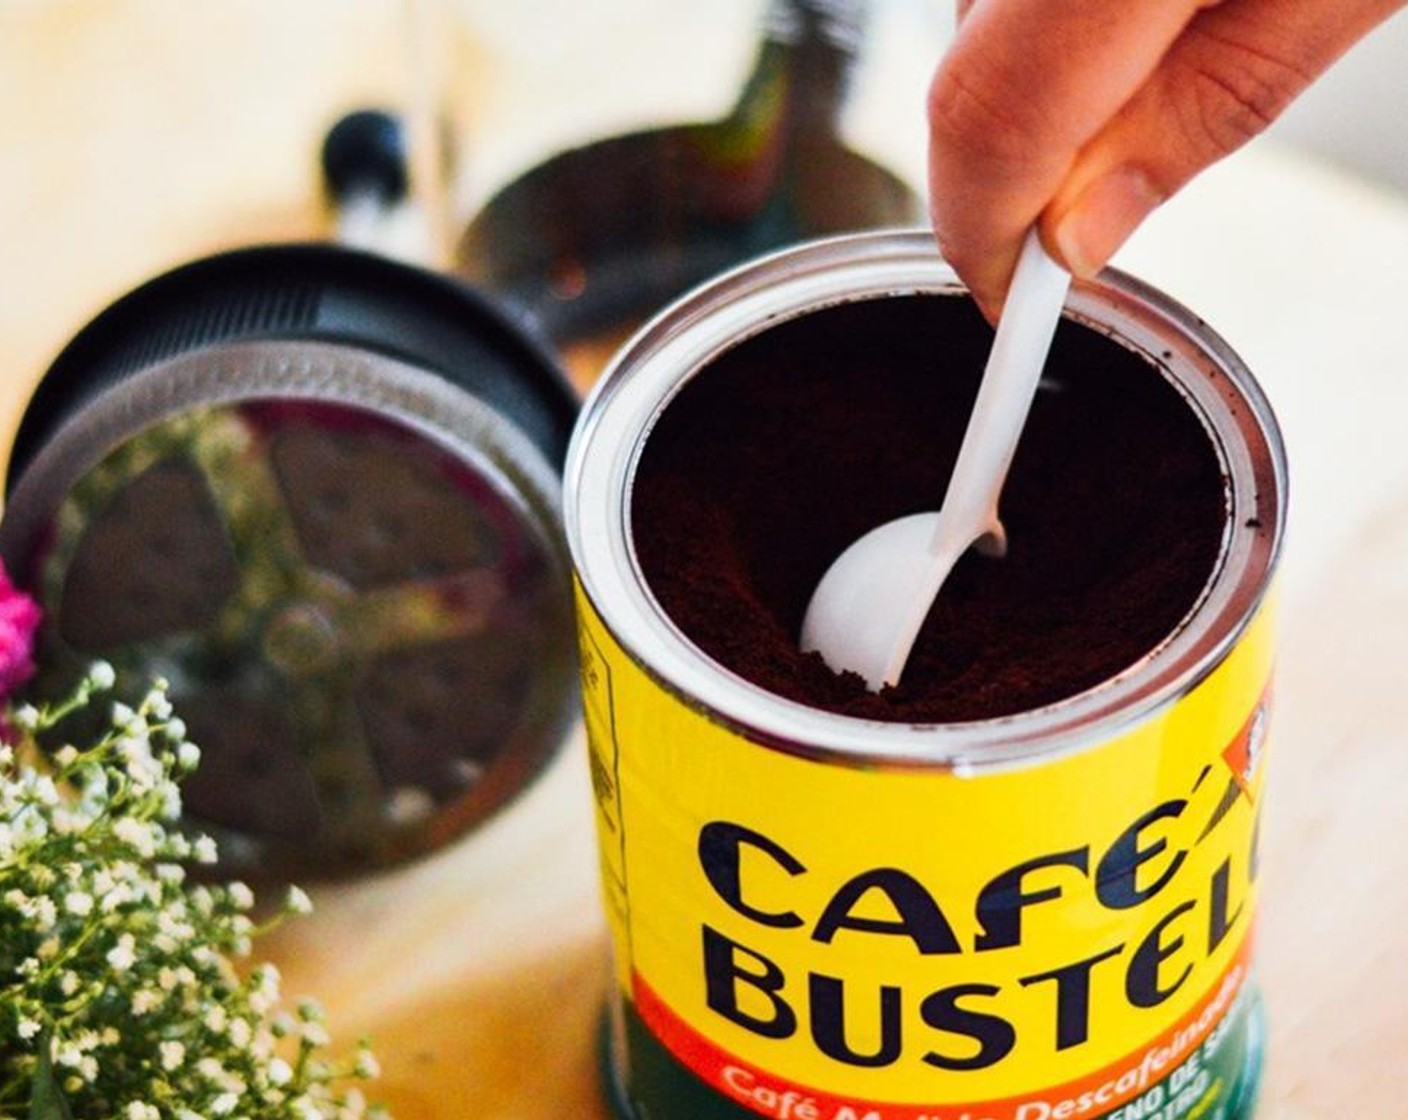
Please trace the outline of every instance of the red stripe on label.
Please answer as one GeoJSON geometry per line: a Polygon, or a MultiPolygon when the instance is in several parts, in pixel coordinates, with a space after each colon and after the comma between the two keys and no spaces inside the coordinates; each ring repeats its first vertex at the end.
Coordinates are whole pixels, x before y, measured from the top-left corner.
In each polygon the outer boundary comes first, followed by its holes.
{"type": "Polygon", "coordinates": [[[933,1101],[923,1104],[878,1101],[836,1096],[766,1071],[712,1043],[669,1008],[638,972],[632,975],[635,1009],[646,1026],[677,1059],[713,1089],[751,1111],[767,1117],[794,1116],[805,1101],[827,1118],[848,1113],[862,1120],[872,1111],[884,1120],[938,1120],[935,1111],[975,1113],[987,1120],[1020,1120],[1018,1110],[1025,1105],[1030,1116],[1036,1102],[1046,1102],[1053,1110],[1058,1103],[1088,1094],[1100,1111],[1060,1111],[1054,1115],[1099,1117],[1140,1095],[1164,1078],[1199,1046],[1230,1010],[1244,982],[1251,941],[1248,936],[1227,969],[1210,986],[1202,1001],[1174,1026],[1122,1059],[1088,1076],[1022,1096],[990,1101],[933,1101]],[[1153,1066],[1152,1058],[1177,1043],[1177,1050],[1153,1066]]]}

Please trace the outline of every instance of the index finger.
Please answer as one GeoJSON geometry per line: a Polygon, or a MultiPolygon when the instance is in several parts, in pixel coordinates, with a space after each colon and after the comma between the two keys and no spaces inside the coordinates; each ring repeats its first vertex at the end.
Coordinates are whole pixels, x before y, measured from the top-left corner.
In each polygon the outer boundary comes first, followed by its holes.
{"type": "Polygon", "coordinates": [[[1161,0],[1131,4],[1128,0],[1084,0],[1077,4],[1053,4],[1048,0],[982,0],[966,12],[953,43],[937,71],[929,96],[931,214],[940,246],[990,316],[999,307],[1014,267],[1021,240],[1064,180],[1081,150],[1150,77],[1172,44],[1208,0],[1161,0]]]}

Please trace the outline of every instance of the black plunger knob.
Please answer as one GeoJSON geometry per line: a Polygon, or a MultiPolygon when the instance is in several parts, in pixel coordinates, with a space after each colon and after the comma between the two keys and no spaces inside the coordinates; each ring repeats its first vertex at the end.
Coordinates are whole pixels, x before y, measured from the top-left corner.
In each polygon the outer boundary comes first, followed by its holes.
{"type": "Polygon", "coordinates": [[[385,205],[393,204],[405,197],[408,187],[408,159],[405,132],[398,117],[384,110],[364,109],[345,114],[328,132],[323,145],[321,159],[325,190],[334,201],[343,202],[351,193],[371,193],[385,205]]]}

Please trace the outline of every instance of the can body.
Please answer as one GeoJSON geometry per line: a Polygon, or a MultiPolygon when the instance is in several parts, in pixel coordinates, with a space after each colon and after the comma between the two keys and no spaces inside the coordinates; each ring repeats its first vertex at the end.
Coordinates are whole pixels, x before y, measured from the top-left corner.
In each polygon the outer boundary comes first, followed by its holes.
{"type": "Polygon", "coordinates": [[[1032,1120],[1247,1116],[1259,1068],[1260,1020],[1251,963],[1274,609],[1267,594],[1284,518],[1284,470],[1274,425],[1254,385],[1217,340],[1137,286],[1079,296],[1074,313],[1128,338],[1189,392],[1227,466],[1229,534],[1211,587],[1178,635],[1134,670],[1087,700],[975,725],[882,726],[777,702],[698,656],[637,588],[626,523],[610,523],[630,486],[631,452],[673,390],[738,334],[837,299],[952,286],[915,236],[887,235],[834,242],[744,270],[673,310],[629,350],[589,410],[569,464],[568,531],[578,569],[579,628],[604,885],[617,962],[609,1065],[618,1108],[639,1120],[768,1116],[816,1120],[1032,1120]]]}

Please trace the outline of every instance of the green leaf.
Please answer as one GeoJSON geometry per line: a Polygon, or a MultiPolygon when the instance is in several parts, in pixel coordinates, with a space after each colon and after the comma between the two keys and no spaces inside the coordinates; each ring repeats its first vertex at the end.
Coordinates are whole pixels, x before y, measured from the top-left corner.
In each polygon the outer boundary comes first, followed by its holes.
{"type": "Polygon", "coordinates": [[[32,1083],[28,1120],[73,1120],[73,1114],[55,1076],[52,1059],[52,1032],[47,1029],[40,1035],[38,1047],[38,1058],[32,1083]]]}

